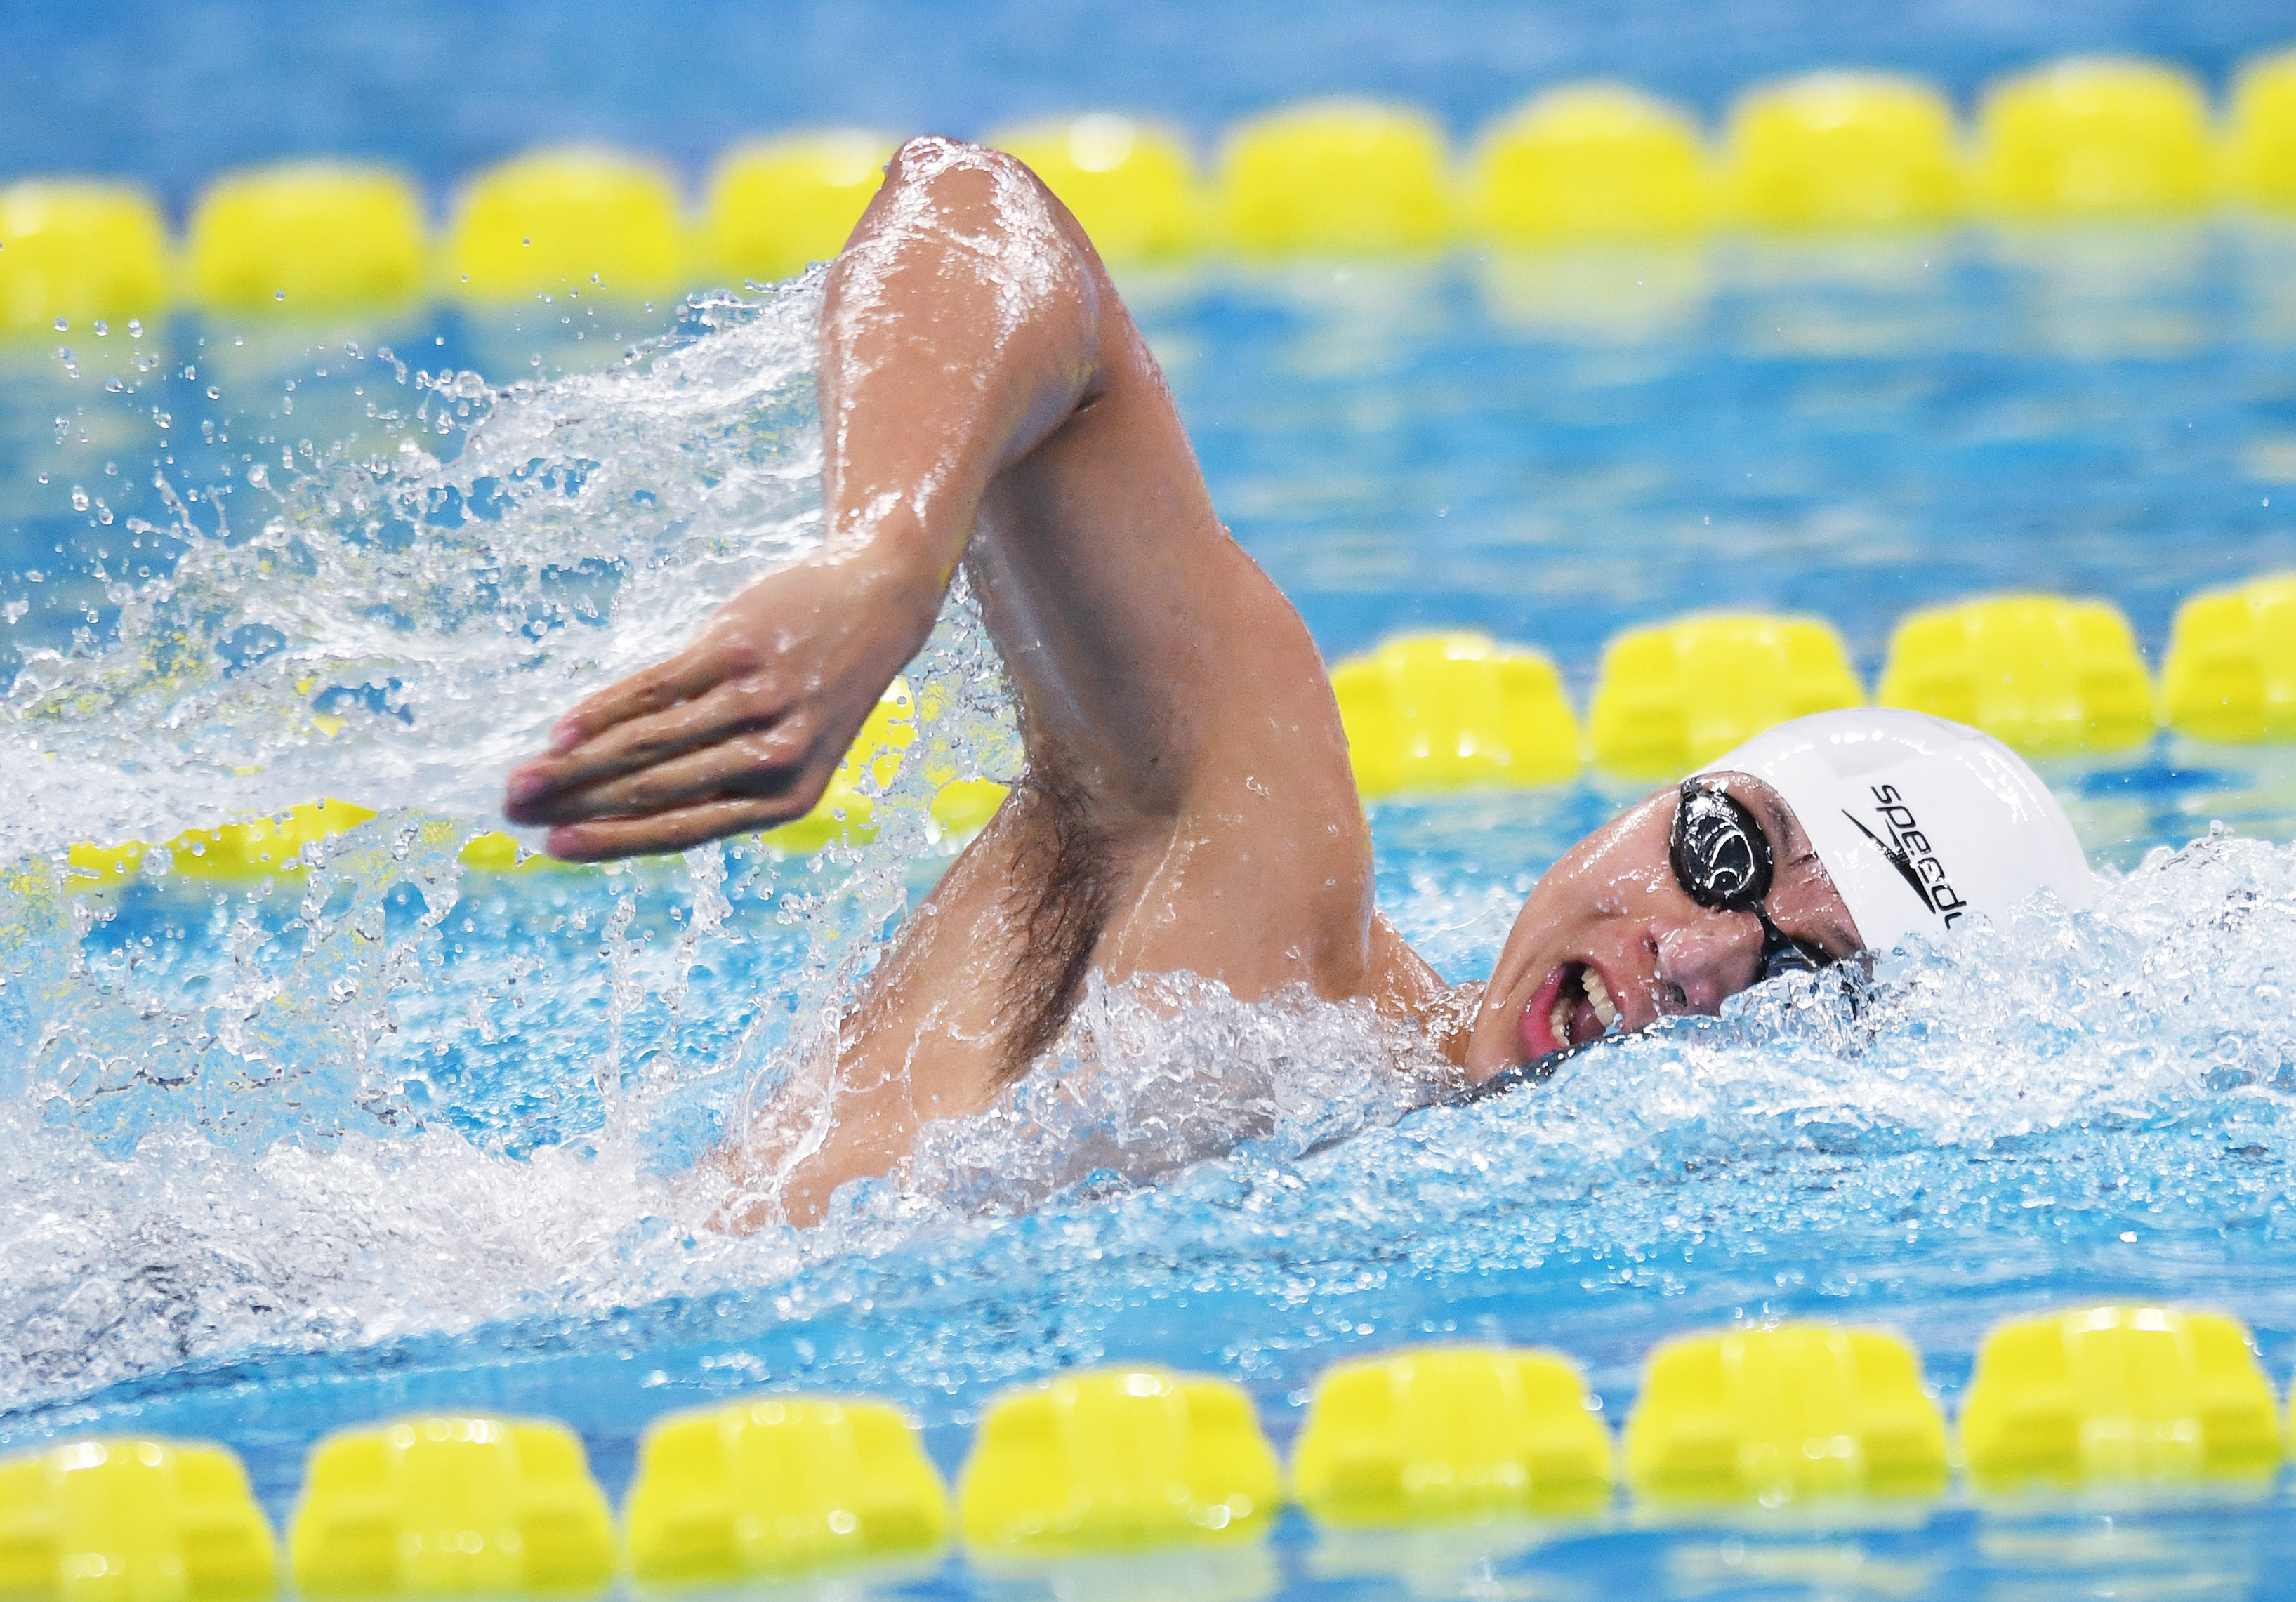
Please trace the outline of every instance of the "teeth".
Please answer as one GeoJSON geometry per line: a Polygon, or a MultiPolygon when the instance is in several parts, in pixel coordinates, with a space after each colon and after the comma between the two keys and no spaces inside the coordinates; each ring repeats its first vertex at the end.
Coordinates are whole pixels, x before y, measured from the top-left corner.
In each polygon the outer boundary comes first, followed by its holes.
{"type": "Polygon", "coordinates": [[[1619,1027],[1620,1015],[1600,975],[1589,967],[1583,971],[1582,986],[1606,1034],[1619,1027]]]}
{"type": "MultiPolygon", "coordinates": [[[[1581,969],[1578,977],[1579,993],[1591,1004],[1606,1034],[1620,1029],[1620,1014],[1600,975],[1590,967],[1581,969]]],[[[1561,1048],[1570,1044],[1570,1026],[1579,997],[1567,984],[1553,1006],[1549,1019],[1552,1037],[1561,1048]]]]}

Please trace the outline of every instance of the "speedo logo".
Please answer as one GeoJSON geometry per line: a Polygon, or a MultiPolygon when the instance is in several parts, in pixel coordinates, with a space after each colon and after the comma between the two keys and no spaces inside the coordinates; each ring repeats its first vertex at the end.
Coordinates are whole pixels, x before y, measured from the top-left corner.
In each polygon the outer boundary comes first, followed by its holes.
{"type": "Polygon", "coordinates": [[[1874,816],[1887,834],[1887,839],[1846,808],[1843,813],[1873,844],[1931,911],[1941,916],[1947,928],[1966,910],[1966,902],[1955,892],[1935,850],[1919,826],[1915,814],[1894,785],[1871,786],[1874,816]]]}

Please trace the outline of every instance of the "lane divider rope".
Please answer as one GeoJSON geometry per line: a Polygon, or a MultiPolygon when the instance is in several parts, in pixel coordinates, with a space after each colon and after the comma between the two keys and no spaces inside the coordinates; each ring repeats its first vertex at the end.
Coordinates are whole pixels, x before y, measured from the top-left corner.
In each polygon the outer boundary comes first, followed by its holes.
{"type": "MultiPolygon", "coordinates": [[[[2191,75],[2162,62],[2076,57],[1993,83],[1965,125],[1942,91],[1916,78],[1874,72],[1824,71],[1748,89],[1710,141],[1688,113],[1628,86],[1606,82],[1557,86],[1496,120],[1459,152],[1431,116],[1413,107],[1341,98],[1285,106],[1232,127],[1207,171],[1181,138],[1151,122],[1109,112],[996,131],[988,140],[1023,157],[1075,212],[1111,263],[1423,254],[1462,246],[1533,249],[1567,242],[1686,238],[1718,227],[1767,233],[2189,217],[2220,204],[2296,215],[2296,49],[2255,57],[2236,73],[2220,116],[2191,75]]],[[[0,190],[0,334],[152,318],[176,304],[242,317],[398,314],[435,297],[493,307],[567,292],[654,303],[701,287],[773,282],[836,252],[873,193],[896,141],[884,131],[829,127],[746,143],[724,153],[693,210],[670,175],[638,155],[594,145],[536,149],[472,176],[452,198],[439,231],[417,187],[390,168],[330,161],[286,162],[221,176],[194,200],[180,242],[149,193],[133,184],[64,176],[27,178],[0,190]]]]}
{"type": "MultiPolygon", "coordinates": [[[[1642,1518],[1696,1517],[1728,1508],[1920,1510],[1948,1495],[1957,1472],[1979,1500],[2112,1490],[2171,1498],[2252,1496],[2279,1474],[2290,1436],[2246,1328],[2220,1312],[2104,1304],[2007,1320],[1987,1335],[1951,1431],[1909,1343],[1890,1331],[1801,1321],[1691,1333],[1651,1351],[1619,1445],[1571,1361],[1554,1351],[1423,1345],[1332,1364],[1317,1380],[1286,1476],[1242,1387],[1152,1365],[1115,1364],[1003,1392],[984,1410],[953,1501],[909,1418],[883,1400],[767,1394],[658,1418],[644,1436],[623,1521],[615,1521],[574,1432],[559,1423],[444,1411],[339,1431],[313,1447],[288,1535],[292,1576],[300,1595],[602,1594],[623,1573],[644,1585],[728,1585],[862,1563],[931,1565],[955,1532],[972,1563],[992,1572],[1093,1554],[1259,1543],[1287,1499],[1325,1528],[1407,1527],[1494,1517],[1586,1521],[1611,1509],[1622,1486],[1642,1518]]],[[[79,1598],[88,1575],[112,1590],[210,1602],[259,1602],[279,1590],[277,1548],[237,1458],[213,1443],[97,1436],[0,1461],[0,1589],[25,1598],[79,1598]]]]}

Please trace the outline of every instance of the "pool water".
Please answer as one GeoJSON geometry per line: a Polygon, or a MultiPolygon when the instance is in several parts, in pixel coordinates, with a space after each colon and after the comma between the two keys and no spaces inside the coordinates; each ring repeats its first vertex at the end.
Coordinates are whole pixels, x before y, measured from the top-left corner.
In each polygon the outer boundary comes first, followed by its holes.
{"type": "MultiPolygon", "coordinates": [[[[1075,1102],[1025,1084],[997,1114],[937,1132],[909,1185],[856,1185],[819,1230],[726,1238],[696,1160],[766,1096],[948,854],[905,772],[873,842],[798,859],[733,845],[606,871],[466,871],[455,847],[494,820],[500,774],[570,696],[672,646],[706,602],[816,537],[808,286],[687,308],[663,344],[621,362],[667,315],[587,304],[256,339],[197,323],[59,336],[72,356],[19,355],[0,424],[12,680],[0,742],[0,1447],[126,1426],[229,1442],[282,1516],[316,1435],[415,1406],[477,1406],[567,1418],[618,1496],[649,1418],[757,1387],[874,1392],[911,1409],[949,1470],[993,1393],[1074,1364],[1146,1358],[1238,1379],[1285,1444],[1324,1365],[1431,1336],[1560,1346],[1618,1420],[1658,1339],[1714,1323],[1805,1316],[1891,1324],[1917,1343],[1949,1411],[1984,1329],[1998,1317],[2105,1297],[2205,1304],[2247,1320],[2278,1385],[2295,1363],[2296,751],[2185,743],[2048,770],[2112,887],[2092,915],[2030,914],[1887,965],[1867,1012],[1793,982],[1577,1059],[1546,1088],[1467,1108],[1418,1108],[1379,1027],[1351,1009],[1200,995],[1174,1024],[1125,991],[1093,993],[1080,1021],[1117,1065],[1075,1102]],[[66,843],[144,838],[329,794],[382,810],[299,876],[218,885],[159,857],[113,889],[68,878],[66,843]]],[[[1202,272],[1127,284],[1178,394],[1219,506],[1335,658],[1402,627],[1472,625],[1552,651],[1581,702],[1611,632],[1695,608],[1757,606],[1833,619],[1870,683],[1897,616],[1921,603],[2011,586],[2110,597],[2157,663],[2178,599],[2296,560],[2296,240],[2234,224],[1344,268],[1202,272]]],[[[2253,1501],[1944,1508],[1890,1524],[1593,1526],[1340,1540],[1288,1516],[1271,1550],[1000,1577],[947,1564],[852,1587],[907,1595],[1671,1596],[2030,1595],[2069,1582],[2207,1597],[2270,1594],[2296,1541],[2286,1484],[2253,1501]]],[[[1534,876],[1634,791],[1593,775],[1573,788],[1399,802],[1374,810],[1381,904],[1449,976],[1484,973],[1534,876]]],[[[963,772],[1009,775],[1017,756],[992,657],[960,596],[911,675],[963,772]]]]}

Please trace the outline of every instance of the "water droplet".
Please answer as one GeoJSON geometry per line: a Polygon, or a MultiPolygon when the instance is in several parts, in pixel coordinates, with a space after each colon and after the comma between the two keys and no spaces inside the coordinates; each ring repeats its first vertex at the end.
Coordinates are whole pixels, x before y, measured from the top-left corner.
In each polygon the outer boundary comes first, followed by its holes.
{"type": "Polygon", "coordinates": [[[131,319],[127,324],[127,330],[131,337],[141,338],[144,330],[139,319],[131,319]]]}
{"type": "Polygon", "coordinates": [[[89,510],[91,500],[86,489],[82,486],[75,485],[70,493],[71,504],[76,511],[85,512],[89,510]]]}
{"type": "Polygon", "coordinates": [[[287,297],[283,287],[275,290],[275,300],[283,303],[287,297]]]}
{"type": "Polygon", "coordinates": [[[106,337],[110,331],[108,323],[102,320],[97,320],[93,324],[94,331],[98,337],[106,337]]]}
{"type": "Polygon", "coordinates": [[[69,327],[69,322],[66,317],[60,315],[55,318],[53,326],[57,331],[67,331],[69,327]]]}

